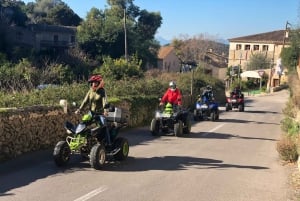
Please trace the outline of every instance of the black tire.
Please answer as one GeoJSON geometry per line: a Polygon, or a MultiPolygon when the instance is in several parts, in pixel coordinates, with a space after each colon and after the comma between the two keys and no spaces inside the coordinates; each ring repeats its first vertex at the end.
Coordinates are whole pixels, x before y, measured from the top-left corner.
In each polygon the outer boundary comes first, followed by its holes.
{"type": "Polygon", "coordinates": [[[212,111],[210,115],[211,121],[215,121],[216,119],[216,115],[217,117],[216,111],[212,111]]]}
{"type": "Polygon", "coordinates": [[[191,125],[192,127],[191,121],[189,117],[190,116],[188,116],[184,124],[183,131],[184,134],[189,134],[191,130],[191,125]]]}
{"type": "Polygon", "coordinates": [[[174,124],[174,135],[177,137],[181,137],[183,133],[183,124],[181,120],[178,120],[178,122],[174,124]]]}
{"type": "Polygon", "coordinates": [[[71,151],[69,146],[67,142],[65,141],[59,141],[56,145],[53,152],[53,157],[55,162],[57,166],[62,166],[66,165],[69,161],[70,159],[71,151]]]}
{"type": "Polygon", "coordinates": [[[219,120],[219,115],[220,113],[218,109],[216,112],[216,120],[219,120]]]}
{"type": "Polygon", "coordinates": [[[226,102],[225,107],[226,109],[224,110],[229,111],[230,109],[228,102],[227,104],[226,102]]]}
{"type": "Polygon", "coordinates": [[[104,145],[101,144],[97,144],[93,146],[90,153],[90,163],[91,167],[98,170],[103,168],[106,160],[106,153],[104,145]]]}
{"type": "Polygon", "coordinates": [[[239,105],[238,108],[239,112],[243,112],[244,110],[244,106],[243,105],[239,105]]]}
{"type": "Polygon", "coordinates": [[[199,118],[197,110],[194,110],[193,116],[194,120],[195,121],[199,121],[199,118]]]}
{"type": "Polygon", "coordinates": [[[127,139],[120,137],[116,139],[115,144],[115,148],[120,148],[120,149],[114,157],[115,159],[120,161],[124,160],[128,157],[129,151],[129,144],[127,139]]]}
{"type": "Polygon", "coordinates": [[[154,118],[151,120],[150,130],[153,136],[157,136],[159,135],[160,123],[159,121],[154,118]]]}

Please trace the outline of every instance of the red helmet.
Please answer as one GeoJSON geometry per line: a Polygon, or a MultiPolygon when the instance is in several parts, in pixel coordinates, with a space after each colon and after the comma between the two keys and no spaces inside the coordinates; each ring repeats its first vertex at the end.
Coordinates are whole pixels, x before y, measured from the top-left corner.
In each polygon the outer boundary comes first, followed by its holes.
{"type": "Polygon", "coordinates": [[[89,78],[88,82],[99,82],[99,84],[102,80],[102,76],[97,74],[98,75],[93,75],[89,78]]]}

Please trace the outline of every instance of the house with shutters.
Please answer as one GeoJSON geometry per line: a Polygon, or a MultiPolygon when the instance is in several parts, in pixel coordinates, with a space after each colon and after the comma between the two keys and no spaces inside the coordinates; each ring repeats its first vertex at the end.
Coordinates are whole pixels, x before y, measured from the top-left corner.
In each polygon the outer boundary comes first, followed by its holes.
{"type": "Polygon", "coordinates": [[[271,62],[269,69],[262,69],[261,72],[263,71],[270,77],[268,86],[272,87],[277,86],[281,83],[282,80],[287,78],[281,74],[286,69],[281,65],[279,69],[280,55],[283,48],[289,45],[288,29],[284,30],[280,30],[269,32],[252,35],[245,36],[234,38],[229,39],[229,46],[228,67],[240,66],[243,71],[247,71],[247,64],[250,60],[253,55],[257,53],[261,53],[265,55],[271,62]]]}
{"type": "Polygon", "coordinates": [[[41,24],[31,24],[24,27],[14,26],[10,26],[0,23],[0,30],[1,28],[0,34],[3,35],[5,42],[9,48],[18,47],[24,47],[33,48],[38,51],[45,49],[55,49],[59,51],[63,51],[69,49],[67,48],[75,47],[76,43],[76,27],[66,26],[61,26],[41,24]]]}

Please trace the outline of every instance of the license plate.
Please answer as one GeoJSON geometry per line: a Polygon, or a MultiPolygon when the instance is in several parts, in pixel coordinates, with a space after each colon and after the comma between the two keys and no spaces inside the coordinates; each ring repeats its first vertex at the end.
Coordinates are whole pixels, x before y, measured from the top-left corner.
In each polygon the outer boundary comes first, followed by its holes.
{"type": "Polygon", "coordinates": [[[206,105],[201,105],[201,108],[205,109],[209,107],[206,105]]]}
{"type": "Polygon", "coordinates": [[[162,117],[171,117],[171,114],[165,113],[164,114],[163,112],[162,117]]]}

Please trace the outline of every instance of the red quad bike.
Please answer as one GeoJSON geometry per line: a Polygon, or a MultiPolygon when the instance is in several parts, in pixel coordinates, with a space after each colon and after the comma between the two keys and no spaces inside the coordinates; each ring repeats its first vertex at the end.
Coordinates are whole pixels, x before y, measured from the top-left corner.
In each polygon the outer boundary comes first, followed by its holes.
{"type": "Polygon", "coordinates": [[[226,111],[232,110],[234,109],[238,109],[239,112],[243,112],[244,110],[244,94],[240,93],[241,94],[234,94],[229,97],[226,97],[226,102],[225,107],[226,111]]]}

